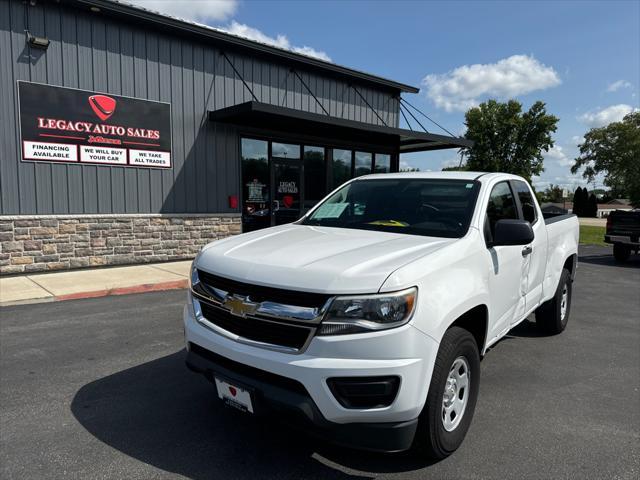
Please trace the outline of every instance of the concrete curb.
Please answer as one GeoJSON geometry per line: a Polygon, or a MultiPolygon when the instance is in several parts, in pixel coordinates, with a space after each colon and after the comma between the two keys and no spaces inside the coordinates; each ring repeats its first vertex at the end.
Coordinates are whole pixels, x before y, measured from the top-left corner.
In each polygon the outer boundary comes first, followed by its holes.
{"type": "Polygon", "coordinates": [[[149,283],[126,287],[119,287],[95,291],[81,292],[57,296],[51,296],[13,301],[0,302],[0,307],[30,304],[54,302],[90,298],[95,298],[107,296],[123,295],[152,292],[182,289],[188,288],[188,279],[156,283],[149,283]]]}

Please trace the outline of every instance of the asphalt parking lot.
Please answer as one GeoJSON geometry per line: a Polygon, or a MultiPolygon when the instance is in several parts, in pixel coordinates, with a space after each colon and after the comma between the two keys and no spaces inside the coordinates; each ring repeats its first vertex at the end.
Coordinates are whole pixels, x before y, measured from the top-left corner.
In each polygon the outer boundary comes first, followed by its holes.
{"type": "Polygon", "coordinates": [[[532,323],[524,322],[487,354],[482,363],[482,383],[474,420],[461,450],[442,462],[430,464],[411,454],[387,455],[360,452],[327,445],[264,419],[257,419],[226,409],[217,401],[213,387],[203,378],[187,371],[183,362],[181,314],[185,291],[177,291],[3,308],[0,312],[0,475],[3,479],[45,478],[120,479],[191,478],[195,479],[298,478],[346,479],[353,478],[533,478],[606,478],[637,479],[640,475],[640,256],[623,266],[614,265],[609,248],[582,248],[569,326],[562,336],[541,338],[532,323]]]}

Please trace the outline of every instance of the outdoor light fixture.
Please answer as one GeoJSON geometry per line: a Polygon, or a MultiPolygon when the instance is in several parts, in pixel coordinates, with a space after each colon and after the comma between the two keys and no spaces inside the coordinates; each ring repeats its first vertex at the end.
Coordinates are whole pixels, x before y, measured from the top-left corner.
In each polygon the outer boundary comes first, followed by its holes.
{"type": "Polygon", "coordinates": [[[50,44],[50,40],[45,37],[41,37],[32,35],[29,31],[26,31],[28,44],[33,47],[46,50],[50,44]]]}

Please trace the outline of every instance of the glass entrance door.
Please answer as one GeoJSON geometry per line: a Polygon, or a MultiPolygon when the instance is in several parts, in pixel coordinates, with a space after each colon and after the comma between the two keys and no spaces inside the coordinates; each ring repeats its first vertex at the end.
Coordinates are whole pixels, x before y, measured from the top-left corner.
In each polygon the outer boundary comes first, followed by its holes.
{"type": "Polygon", "coordinates": [[[293,222],[301,217],[301,162],[298,160],[286,160],[273,158],[271,163],[272,173],[272,179],[271,183],[273,203],[271,211],[271,225],[279,225],[293,222]]]}
{"type": "Polygon", "coordinates": [[[298,219],[307,212],[325,196],[327,192],[354,177],[370,173],[386,173],[391,171],[392,155],[388,153],[380,153],[373,151],[334,148],[317,144],[286,143],[265,139],[241,138],[241,170],[242,174],[241,199],[242,222],[244,232],[292,222],[298,219]]]}

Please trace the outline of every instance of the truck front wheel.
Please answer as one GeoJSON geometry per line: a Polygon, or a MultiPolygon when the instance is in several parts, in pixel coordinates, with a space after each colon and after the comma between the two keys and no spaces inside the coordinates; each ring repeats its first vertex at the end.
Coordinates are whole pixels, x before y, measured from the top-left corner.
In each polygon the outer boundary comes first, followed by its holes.
{"type": "Polygon", "coordinates": [[[562,272],[556,292],[553,298],[540,306],[535,313],[536,319],[536,323],[544,332],[555,335],[563,332],[566,327],[569,317],[571,305],[572,287],[571,272],[565,268],[562,272]]]}
{"type": "Polygon", "coordinates": [[[435,460],[443,459],[455,451],[463,441],[472,420],[479,389],[480,373],[480,360],[478,347],[472,334],[463,328],[451,327],[445,334],[440,344],[431,380],[427,401],[419,419],[419,425],[413,448],[435,460]]]}
{"type": "Polygon", "coordinates": [[[613,244],[613,253],[614,257],[617,262],[622,263],[626,262],[630,258],[631,251],[630,247],[620,244],[613,244]]]}

